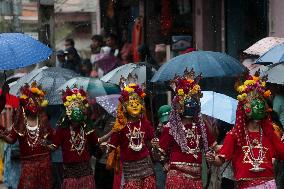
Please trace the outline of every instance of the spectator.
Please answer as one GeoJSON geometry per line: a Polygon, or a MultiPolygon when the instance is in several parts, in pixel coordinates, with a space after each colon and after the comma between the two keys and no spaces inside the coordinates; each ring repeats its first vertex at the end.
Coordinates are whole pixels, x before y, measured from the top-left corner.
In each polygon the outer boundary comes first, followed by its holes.
{"type": "MultiPolygon", "coordinates": [[[[106,169],[106,165],[107,155],[105,151],[103,151],[99,148],[97,148],[95,154],[97,160],[95,170],[95,178],[96,188],[99,189],[105,189],[112,188],[113,184],[113,180],[114,174],[113,170],[108,170],[106,169]]],[[[111,133],[115,120],[115,118],[113,117],[104,110],[97,105],[97,109],[100,116],[95,120],[95,126],[96,134],[100,137],[100,141],[105,142],[109,140],[111,133]]]]}
{"type": "Polygon", "coordinates": [[[100,54],[101,47],[103,46],[103,37],[100,35],[95,35],[91,38],[92,42],[90,48],[91,46],[91,54],[90,61],[93,65],[94,61],[95,63],[96,57],[99,53],[100,54]]]}
{"type": "Polygon", "coordinates": [[[144,62],[146,62],[150,64],[155,68],[159,67],[157,66],[157,62],[155,60],[151,55],[150,50],[147,45],[143,44],[138,48],[138,50],[139,56],[141,61],[144,62]]]}
{"type": "Polygon", "coordinates": [[[85,59],[81,65],[81,75],[85,77],[89,77],[92,70],[92,65],[89,59],[85,59]]]}
{"type": "Polygon", "coordinates": [[[63,68],[69,69],[72,70],[77,73],[80,73],[81,59],[76,50],[74,47],[68,47],[70,48],[66,49],[65,54],[67,58],[67,59],[64,65],[63,64],[63,68]]]}
{"type": "Polygon", "coordinates": [[[129,41],[127,35],[128,37],[127,31],[125,28],[122,33],[122,41],[123,45],[120,52],[121,56],[120,59],[121,57],[121,64],[126,64],[132,62],[133,62],[132,48],[132,44],[129,41]]]}
{"type": "Polygon", "coordinates": [[[73,39],[72,38],[69,38],[65,39],[65,45],[64,43],[65,49],[66,50],[71,47],[75,48],[75,43],[73,39]]]}
{"type": "Polygon", "coordinates": [[[5,144],[4,149],[4,170],[3,181],[5,185],[8,189],[17,189],[18,183],[19,183],[20,173],[20,156],[19,143],[18,141],[14,144],[5,144]]]}
{"type": "Polygon", "coordinates": [[[120,66],[120,60],[111,53],[111,48],[107,46],[101,48],[101,52],[100,55],[96,56],[99,58],[95,61],[95,65],[97,66],[98,73],[102,73],[102,75],[104,75],[106,74],[117,67],[119,64],[120,66]]]}
{"type": "Polygon", "coordinates": [[[164,44],[157,44],[155,47],[155,58],[159,67],[165,63],[166,61],[166,45],[164,44]]]}
{"type": "Polygon", "coordinates": [[[111,33],[112,34],[107,35],[105,40],[106,46],[110,47],[111,48],[111,52],[114,56],[119,57],[119,53],[120,55],[117,42],[117,36],[115,34],[111,33]]]}
{"type": "MultiPolygon", "coordinates": [[[[155,172],[156,176],[156,181],[157,189],[164,189],[165,187],[166,178],[166,174],[165,172],[167,168],[166,168],[168,165],[166,161],[165,161],[167,158],[164,159],[165,166],[163,166],[162,162],[159,161],[155,162],[154,167],[155,172]]],[[[169,105],[164,105],[160,107],[158,111],[159,124],[156,130],[156,133],[159,137],[161,133],[162,133],[163,129],[167,124],[169,120],[169,115],[171,110],[171,106],[169,105]]]]}
{"type": "Polygon", "coordinates": [[[56,67],[63,67],[63,65],[65,62],[65,58],[64,51],[62,50],[60,50],[56,52],[56,67]]]}

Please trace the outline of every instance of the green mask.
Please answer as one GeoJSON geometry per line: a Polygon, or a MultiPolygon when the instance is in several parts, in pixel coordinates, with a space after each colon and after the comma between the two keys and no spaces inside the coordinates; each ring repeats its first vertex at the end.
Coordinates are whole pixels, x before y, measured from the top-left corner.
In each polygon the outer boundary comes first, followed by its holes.
{"type": "Polygon", "coordinates": [[[79,108],[73,108],[71,114],[71,121],[78,123],[82,122],[83,120],[84,122],[84,115],[83,111],[79,108]]]}
{"type": "Polygon", "coordinates": [[[253,100],[252,99],[251,106],[251,118],[254,120],[263,120],[261,119],[265,118],[266,114],[265,102],[261,100],[257,99],[253,100]]]}

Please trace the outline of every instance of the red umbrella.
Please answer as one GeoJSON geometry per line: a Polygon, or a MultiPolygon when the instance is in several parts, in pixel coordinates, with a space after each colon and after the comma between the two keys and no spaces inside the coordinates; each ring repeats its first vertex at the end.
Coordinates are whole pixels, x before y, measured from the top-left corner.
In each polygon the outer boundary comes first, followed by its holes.
{"type": "MultiPolygon", "coordinates": [[[[19,98],[15,96],[10,94],[6,94],[6,104],[12,106],[14,108],[18,108],[19,106],[19,98]]],[[[2,94],[2,90],[0,88],[0,96],[2,94]]]]}

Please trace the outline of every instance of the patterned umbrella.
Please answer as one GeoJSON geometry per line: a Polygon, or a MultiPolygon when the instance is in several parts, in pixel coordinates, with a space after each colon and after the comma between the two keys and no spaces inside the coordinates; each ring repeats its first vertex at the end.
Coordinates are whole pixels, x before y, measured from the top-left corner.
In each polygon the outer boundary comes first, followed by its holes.
{"type": "Polygon", "coordinates": [[[103,108],[111,115],[114,117],[116,117],[117,113],[117,108],[119,100],[120,95],[118,94],[114,94],[112,95],[108,95],[96,97],[96,102],[103,108]]]}
{"type": "Polygon", "coordinates": [[[98,96],[102,96],[112,94],[118,94],[120,93],[120,89],[118,85],[113,84],[104,82],[100,80],[95,78],[85,77],[76,77],[69,80],[62,85],[57,89],[58,91],[63,90],[65,90],[67,86],[72,87],[76,85],[78,87],[82,87],[88,94],[90,96],[88,97],[92,99],[98,96]]]}
{"type": "Polygon", "coordinates": [[[43,88],[46,92],[46,98],[49,102],[49,105],[53,105],[62,104],[61,95],[56,89],[57,89],[63,84],[67,81],[74,77],[79,76],[76,73],[68,69],[61,68],[55,67],[47,68],[49,67],[42,67],[44,68],[36,69],[34,70],[25,76],[19,79],[15,84],[11,86],[10,92],[11,94],[19,96],[20,95],[19,90],[25,83],[29,83],[30,84],[34,81],[35,81],[39,84],[41,84],[43,88]]]}
{"type": "Polygon", "coordinates": [[[272,37],[267,37],[258,41],[250,47],[244,51],[244,52],[248,54],[261,56],[262,55],[277,45],[284,43],[284,38],[272,37]]]}
{"type": "Polygon", "coordinates": [[[19,33],[3,33],[1,34],[0,35],[0,50],[1,48],[0,55],[1,59],[0,60],[0,70],[9,70],[28,66],[34,64],[38,63],[47,59],[52,54],[52,50],[48,47],[40,42],[27,35],[19,33]]]}

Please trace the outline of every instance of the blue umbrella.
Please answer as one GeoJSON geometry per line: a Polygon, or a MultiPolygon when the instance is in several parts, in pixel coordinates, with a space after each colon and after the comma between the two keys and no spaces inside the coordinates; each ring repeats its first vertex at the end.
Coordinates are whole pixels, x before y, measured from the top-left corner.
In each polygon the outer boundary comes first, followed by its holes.
{"type": "Polygon", "coordinates": [[[246,69],[239,61],[230,56],[223,53],[218,52],[206,51],[196,51],[178,56],[170,60],[161,67],[155,74],[151,80],[151,82],[167,81],[173,79],[175,75],[182,75],[187,67],[190,70],[192,67],[197,74],[202,73],[202,78],[221,77],[231,77],[236,76],[244,72],[246,69]]]}
{"type": "Polygon", "coordinates": [[[237,100],[230,97],[226,95],[214,92],[215,91],[202,91],[203,95],[204,96],[200,99],[201,103],[201,113],[210,116],[228,123],[233,124],[235,123],[237,106],[238,102],[237,100]]]}
{"type": "Polygon", "coordinates": [[[0,55],[1,59],[0,60],[0,70],[8,70],[15,69],[28,66],[46,60],[52,54],[52,50],[48,47],[40,42],[27,35],[19,33],[4,33],[0,34],[0,50],[1,48],[0,55]]]}
{"type": "Polygon", "coordinates": [[[283,62],[284,60],[284,43],[283,43],[281,44],[280,44],[274,47],[267,52],[261,56],[256,60],[256,63],[260,64],[264,64],[265,65],[271,63],[276,63],[283,62]]]}

